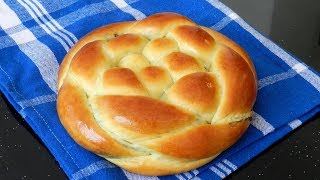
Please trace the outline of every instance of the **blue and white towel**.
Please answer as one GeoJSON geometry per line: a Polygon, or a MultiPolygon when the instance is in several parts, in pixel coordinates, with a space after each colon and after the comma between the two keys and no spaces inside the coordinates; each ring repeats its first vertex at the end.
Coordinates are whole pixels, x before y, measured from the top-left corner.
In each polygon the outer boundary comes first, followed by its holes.
{"type": "Polygon", "coordinates": [[[68,177],[72,179],[94,178],[99,179],[143,179],[148,178],[125,171],[82,148],[73,141],[69,136],[60,123],[56,112],[57,76],[59,65],[67,52],[79,39],[92,30],[107,24],[121,21],[138,20],[155,13],[166,11],[176,12],[186,16],[201,25],[213,28],[228,36],[243,47],[253,60],[259,79],[258,85],[259,89],[256,103],[254,107],[254,115],[252,123],[248,130],[238,143],[209,164],[189,172],[171,176],[159,177],[150,177],[154,179],[218,179],[224,178],[254,157],[276,141],[306,121],[320,110],[320,78],[316,72],[300,61],[260,34],[246,23],[236,14],[220,2],[215,0],[193,0],[187,1],[169,0],[165,1],[153,0],[113,0],[109,1],[95,0],[88,1],[66,0],[53,1],[49,0],[5,0],[0,2],[0,88],[13,106],[24,118],[41,139],[55,157],[68,177]]]}

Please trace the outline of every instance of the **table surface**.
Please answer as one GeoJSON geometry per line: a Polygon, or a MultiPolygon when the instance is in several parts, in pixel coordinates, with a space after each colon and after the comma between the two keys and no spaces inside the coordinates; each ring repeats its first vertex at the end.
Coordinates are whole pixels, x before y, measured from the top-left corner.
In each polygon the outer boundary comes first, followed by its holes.
{"type": "MultiPolygon", "coordinates": [[[[297,0],[270,0],[266,1],[244,0],[223,0],[223,2],[236,12],[246,21],[260,32],[271,39],[279,45],[299,58],[319,72],[320,72],[320,1],[316,0],[307,0],[302,2],[297,0]]],[[[300,179],[318,179],[320,176],[320,119],[319,114],[296,130],[265,151],[260,155],[242,167],[227,178],[234,179],[270,179],[271,177],[300,179]]],[[[18,113],[10,106],[5,97],[1,96],[0,101],[0,179],[65,179],[66,177],[56,161],[37,136],[18,113]]]]}

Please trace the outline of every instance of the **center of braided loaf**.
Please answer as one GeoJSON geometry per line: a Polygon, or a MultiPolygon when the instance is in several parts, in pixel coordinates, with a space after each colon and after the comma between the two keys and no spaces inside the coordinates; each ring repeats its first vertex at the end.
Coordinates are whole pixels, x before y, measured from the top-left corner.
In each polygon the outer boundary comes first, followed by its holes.
{"type": "Polygon", "coordinates": [[[92,32],[78,42],[67,55],[62,64],[59,74],[59,97],[68,110],[58,110],[62,122],[71,135],[77,133],[72,128],[78,128],[81,135],[87,139],[76,141],[91,150],[112,160],[123,157],[156,155],[174,159],[180,158],[192,160],[211,157],[228,147],[233,138],[242,133],[245,125],[237,125],[237,123],[250,117],[256,89],[255,74],[252,63],[240,47],[219,33],[197,25],[190,20],[180,15],[167,13],[154,15],[140,21],[120,23],[106,26],[92,32]],[[71,124],[68,119],[72,116],[79,124],[71,124]],[[107,141],[108,148],[102,148],[102,142],[107,141]],[[217,138],[217,134],[223,136],[222,142],[217,138]],[[69,96],[74,96],[74,99],[67,100],[69,96]],[[236,129],[230,134],[232,128],[236,129]]]}

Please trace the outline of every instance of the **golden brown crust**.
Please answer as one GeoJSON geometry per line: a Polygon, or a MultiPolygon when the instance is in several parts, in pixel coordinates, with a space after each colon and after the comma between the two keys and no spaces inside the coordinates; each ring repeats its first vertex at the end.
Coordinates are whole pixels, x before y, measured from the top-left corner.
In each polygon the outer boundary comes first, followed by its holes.
{"type": "Polygon", "coordinates": [[[70,65],[70,72],[72,72],[75,76],[79,80],[84,82],[87,86],[88,87],[94,87],[96,84],[98,73],[105,68],[110,67],[110,60],[105,54],[102,49],[105,42],[101,40],[91,42],[85,45],[81,50],[76,53],[70,65]]]}
{"type": "Polygon", "coordinates": [[[122,23],[117,23],[101,27],[91,32],[77,42],[70,50],[66,55],[61,64],[60,67],[58,75],[58,87],[60,88],[67,73],[69,69],[70,64],[73,59],[74,55],[84,46],[89,43],[98,40],[104,40],[109,39],[116,36],[116,35],[123,34],[125,30],[129,28],[133,23],[131,22],[120,22],[122,23]]]}
{"type": "Polygon", "coordinates": [[[211,49],[214,45],[215,40],[214,39],[212,36],[201,28],[196,26],[184,25],[183,26],[179,26],[174,29],[171,33],[171,37],[172,35],[178,42],[182,41],[181,42],[185,43],[189,46],[194,48],[201,52],[201,51],[205,52],[207,51],[211,51],[211,49]]]}
{"type": "Polygon", "coordinates": [[[196,71],[194,72],[200,71],[202,70],[201,66],[197,60],[191,56],[185,54],[180,52],[174,52],[167,56],[166,56],[165,60],[168,65],[168,69],[176,73],[176,72],[185,71],[190,69],[194,69],[196,71]]]}
{"type": "Polygon", "coordinates": [[[180,50],[185,53],[195,57],[203,62],[204,65],[207,69],[210,65],[210,56],[211,58],[214,51],[215,43],[215,39],[208,33],[200,27],[196,26],[184,25],[183,26],[179,26],[172,30],[168,35],[168,37],[170,37],[174,39],[178,42],[180,50]]]}
{"type": "Polygon", "coordinates": [[[127,68],[113,68],[104,72],[102,79],[102,85],[103,93],[106,94],[111,94],[138,95],[142,95],[147,96],[148,94],[147,90],[144,87],[138,79],[133,71],[127,68]]]}
{"type": "Polygon", "coordinates": [[[148,60],[144,56],[140,54],[137,54],[133,53],[135,54],[130,54],[121,59],[119,63],[119,67],[128,68],[135,72],[136,73],[140,72],[143,68],[150,66],[150,64],[148,60]]]}
{"type": "Polygon", "coordinates": [[[140,36],[132,34],[123,34],[112,39],[107,43],[105,49],[109,56],[116,62],[121,58],[125,56],[129,53],[137,53],[141,52],[141,51],[147,42],[148,41],[144,38],[140,36]]]}
{"type": "Polygon", "coordinates": [[[176,129],[191,123],[195,120],[191,114],[187,113],[172,105],[147,97],[141,96],[104,96],[100,97],[96,97],[95,102],[100,109],[100,114],[105,114],[103,119],[106,121],[112,121],[111,124],[117,124],[130,131],[134,131],[138,133],[147,134],[159,134],[171,131],[171,130],[176,129]]]}
{"type": "Polygon", "coordinates": [[[181,15],[173,13],[158,13],[160,14],[156,14],[149,16],[149,17],[137,22],[137,24],[133,27],[130,29],[135,33],[141,34],[143,35],[153,39],[153,38],[157,38],[165,36],[171,29],[180,25],[194,25],[196,24],[187,18],[181,15]]]}
{"type": "Polygon", "coordinates": [[[148,90],[151,97],[159,98],[164,92],[164,91],[168,86],[172,84],[172,81],[170,75],[164,68],[157,66],[150,66],[143,68],[138,74],[142,83],[145,85],[148,90]]]}
{"type": "Polygon", "coordinates": [[[149,42],[145,47],[143,51],[143,54],[148,58],[151,63],[153,63],[157,64],[158,60],[165,56],[172,52],[177,51],[179,51],[179,48],[177,44],[174,40],[166,38],[157,38],[159,39],[154,39],[149,42]]]}
{"type": "Polygon", "coordinates": [[[234,123],[222,124],[211,125],[207,124],[193,127],[193,128],[178,134],[175,134],[163,139],[152,141],[149,146],[150,148],[162,153],[173,156],[179,158],[196,159],[200,159],[207,158],[224,150],[235,142],[243,133],[247,128],[249,124],[249,121],[245,120],[238,122],[234,123]]]}
{"type": "Polygon", "coordinates": [[[222,84],[223,92],[219,108],[215,115],[215,119],[222,119],[231,114],[245,114],[246,112],[250,112],[256,97],[257,90],[255,77],[249,65],[243,59],[240,55],[228,47],[223,46],[219,47],[216,53],[215,60],[213,63],[214,70],[218,72],[221,79],[222,84]]]}
{"type": "Polygon", "coordinates": [[[226,46],[230,48],[234,51],[236,52],[247,62],[255,77],[256,79],[256,74],[254,66],[250,58],[242,47],[241,47],[233,41],[227,37],[220,33],[206,27],[201,27],[212,36],[215,38],[216,42],[221,43],[221,44],[226,46]]]}
{"type": "Polygon", "coordinates": [[[57,106],[58,114],[63,125],[75,141],[85,148],[98,154],[101,154],[109,156],[127,156],[140,155],[136,152],[123,146],[117,142],[104,131],[99,127],[90,111],[88,106],[86,103],[87,99],[85,93],[74,84],[72,84],[70,80],[67,80],[60,89],[59,94],[57,101],[57,106]]]}
{"type": "Polygon", "coordinates": [[[204,112],[214,112],[218,106],[219,100],[219,93],[217,93],[219,89],[218,85],[214,76],[206,72],[196,72],[198,73],[193,73],[185,76],[178,80],[170,89],[168,93],[169,99],[173,101],[178,101],[182,104],[185,104],[191,108],[195,112],[203,113],[204,112]]]}
{"type": "Polygon", "coordinates": [[[59,87],[57,108],[60,119],[65,128],[75,141],[87,149],[104,157],[108,160],[132,172],[147,175],[165,175],[187,171],[207,163],[238,140],[248,127],[253,105],[257,91],[257,81],[254,67],[249,57],[241,47],[223,35],[210,29],[199,26],[186,17],[172,13],[159,13],[139,21],[118,23],[105,26],[93,31],[80,40],[65,57],[59,70],[58,87],[59,87]]]}

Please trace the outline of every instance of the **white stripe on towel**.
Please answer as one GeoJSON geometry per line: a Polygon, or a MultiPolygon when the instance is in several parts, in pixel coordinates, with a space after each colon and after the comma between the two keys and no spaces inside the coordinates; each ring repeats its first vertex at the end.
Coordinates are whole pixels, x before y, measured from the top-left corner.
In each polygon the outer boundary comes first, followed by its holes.
{"type": "MultiPolygon", "coordinates": [[[[109,1],[102,1],[102,2],[90,4],[86,6],[76,10],[56,19],[62,27],[66,27],[72,25],[77,22],[87,17],[92,16],[103,13],[106,13],[116,9],[118,9],[118,7],[109,5],[109,1]]],[[[8,40],[8,36],[1,36],[0,38],[0,42],[6,42],[4,43],[0,43],[0,49],[8,47],[14,46],[17,44],[8,40]]],[[[37,37],[41,37],[47,34],[45,31],[42,31],[41,27],[37,26],[33,26],[35,27],[30,27],[29,30],[33,32],[38,32],[36,33],[37,37]]],[[[23,25],[21,23],[19,24],[8,29],[7,35],[8,34],[12,34],[19,33],[19,31],[21,31],[23,25]]],[[[130,0],[130,3],[136,2],[138,0],[130,0]]],[[[1,16],[1,10],[0,12],[0,18],[1,16]]]]}
{"type": "Polygon", "coordinates": [[[98,171],[102,169],[106,169],[111,168],[117,167],[116,166],[110,163],[105,160],[100,160],[102,161],[98,161],[91,164],[82,169],[81,169],[73,174],[71,179],[74,180],[82,179],[89,176],[98,171]]]}
{"type": "Polygon", "coordinates": [[[253,115],[251,123],[253,126],[263,133],[263,135],[266,135],[273,131],[274,131],[275,128],[269,123],[260,115],[254,112],[253,115]]]}
{"type": "Polygon", "coordinates": [[[292,68],[294,70],[298,73],[300,74],[302,72],[308,69],[305,65],[301,63],[299,63],[295,64],[292,68]]]}
{"type": "Polygon", "coordinates": [[[294,76],[298,74],[293,70],[291,69],[286,72],[281,73],[269,76],[263,78],[258,81],[258,90],[259,90],[265,87],[273,84],[280,81],[294,77],[294,76]]]}
{"type": "Polygon", "coordinates": [[[63,33],[67,35],[72,38],[71,39],[75,44],[78,40],[75,36],[75,35],[69,31],[65,29],[53,18],[52,17],[43,6],[38,0],[32,0],[32,2],[34,2],[39,8],[42,12],[42,14],[46,16],[53,25],[63,33]]]}
{"type": "Polygon", "coordinates": [[[36,97],[36,98],[25,100],[18,102],[19,105],[23,108],[30,107],[46,103],[51,102],[57,101],[56,100],[56,94],[53,94],[49,95],[45,95],[36,97]]]}
{"type": "Polygon", "coordinates": [[[176,174],[175,176],[180,180],[187,180],[180,174],[176,174]]]}
{"type": "Polygon", "coordinates": [[[227,175],[231,174],[232,171],[227,167],[221,163],[218,163],[215,165],[227,173],[227,175]]]}
{"type": "Polygon", "coordinates": [[[140,20],[145,18],[146,16],[146,15],[142,13],[142,12],[138,10],[133,8],[123,0],[111,0],[116,6],[124,12],[125,12],[132,15],[136,20],[140,20]]]}
{"type": "Polygon", "coordinates": [[[306,66],[301,63],[298,63],[291,68],[293,69],[290,69],[286,72],[281,73],[269,76],[263,78],[258,81],[258,90],[259,90],[265,87],[278,82],[284,80],[291,78],[297,75],[302,73],[308,69],[306,66]]]}
{"type": "Polygon", "coordinates": [[[47,34],[51,36],[59,42],[64,48],[67,51],[74,45],[72,41],[65,35],[60,32],[49,22],[45,19],[41,13],[34,4],[33,4],[28,0],[24,1],[22,0],[18,0],[18,1],[27,11],[32,17],[39,25],[41,27],[45,30],[47,34]]]}
{"type": "Polygon", "coordinates": [[[188,172],[184,172],[186,173],[182,173],[189,179],[191,179],[193,176],[188,172]]]}
{"type": "Polygon", "coordinates": [[[70,46],[73,46],[77,39],[72,33],[62,28],[60,24],[55,20],[49,14],[41,4],[36,0],[31,0],[33,1],[28,0],[24,0],[25,4],[26,2],[38,16],[43,22],[43,24],[50,28],[53,33],[57,33],[60,36],[65,40],[67,41],[70,46]],[[45,19],[44,16],[48,18],[47,19],[45,19]],[[49,21],[47,20],[48,19],[49,19],[49,21]],[[72,39],[69,38],[71,37],[72,39]]]}
{"type": "Polygon", "coordinates": [[[211,26],[211,28],[217,31],[219,31],[223,29],[225,27],[231,22],[235,19],[239,18],[239,17],[236,13],[232,13],[222,19],[218,22],[215,25],[211,26]]]}
{"type": "Polygon", "coordinates": [[[216,174],[221,178],[225,178],[226,177],[224,173],[223,173],[215,167],[213,166],[211,166],[210,169],[212,171],[216,174]]]}
{"type": "Polygon", "coordinates": [[[296,129],[298,127],[302,124],[302,121],[298,119],[294,120],[288,123],[288,124],[292,129],[296,129]]]}
{"type": "Polygon", "coordinates": [[[199,174],[199,171],[196,169],[192,170],[192,171],[195,176],[199,174]]]}
{"type": "Polygon", "coordinates": [[[232,168],[234,171],[237,170],[237,166],[228,160],[226,159],[225,158],[222,162],[232,168]]]}
{"type": "MultiPolygon", "coordinates": [[[[29,57],[34,63],[38,68],[43,79],[46,82],[53,92],[57,93],[57,81],[56,81],[58,73],[59,65],[56,58],[51,50],[44,44],[37,40],[33,33],[23,26],[24,30],[18,34],[12,35],[8,34],[16,43],[21,51],[29,57]],[[28,41],[30,43],[24,43],[28,41]],[[44,53],[47,56],[43,56],[44,53]]],[[[0,26],[6,33],[5,29],[21,24],[21,22],[17,15],[4,1],[0,1],[0,9],[1,15],[0,22],[0,26]]]]}
{"type": "Polygon", "coordinates": [[[158,180],[160,179],[156,176],[144,176],[129,172],[123,169],[122,170],[128,179],[129,180],[158,180]]]}

